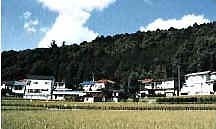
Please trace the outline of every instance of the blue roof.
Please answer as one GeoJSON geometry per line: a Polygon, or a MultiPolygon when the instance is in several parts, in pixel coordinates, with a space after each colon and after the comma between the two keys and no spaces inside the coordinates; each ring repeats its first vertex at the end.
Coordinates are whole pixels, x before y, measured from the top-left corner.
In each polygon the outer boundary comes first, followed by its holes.
{"type": "Polygon", "coordinates": [[[88,85],[94,85],[96,83],[92,81],[84,81],[81,83],[79,84],[83,86],[88,85]]]}
{"type": "Polygon", "coordinates": [[[24,86],[26,84],[24,82],[16,81],[8,81],[6,84],[6,85],[11,86],[24,86]]]}

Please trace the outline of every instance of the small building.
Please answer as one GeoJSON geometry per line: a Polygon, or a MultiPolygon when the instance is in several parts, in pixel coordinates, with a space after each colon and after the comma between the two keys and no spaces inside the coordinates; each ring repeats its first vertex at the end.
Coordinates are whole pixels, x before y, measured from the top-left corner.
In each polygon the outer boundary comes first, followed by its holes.
{"type": "Polygon", "coordinates": [[[174,96],[175,94],[175,89],[176,81],[173,79],[161,80],[145,79],[143,80],[138,80],[139,84],[140,84],[139,89],[140,87],[139,92],[139,96],[143,97],[148,96],[174,96]]]}
{"type": "Polygon", "coordinates": [[[9,81],[4,85],[4,87],[5,85],[4,90],[6,90],[8,96],[9,95],[19,97],[23,97],[25,88],[25,83],[21,81],[9,81]]]}
{"type": "Polygon", "coordinates": [[[88,103],[99,102],[105,101],[105,97],[103,93],[101,92],[103,91],[86,91],[83,93],[87,93],[84,95],[84,102],[88,103]]]}
{"type": "Polygon", "coordinates": [[[64,100],[68,99],[76,101],[84,100],[83,99],[86,94],[87,93],[85,93],[82,91],[74,91],[71,89],[63,88],[65,89],[56,89],[53,91],[53,95],[52,99],[55,100],[64,100]]]}
{"type": "Polygon", "coordinates": [[[208,95],[215,94],[216,90],[216,72],[206,71],[202,72],[201,72],[186,74],[185,77],[185,82],[182,88],[181,89],[180,94],[183,95],[208,95]]]}
{"type": "MultiPolygon", "coordinates": [[[[83,87],[85,93],[86,93],[84,100],[84,102],[90,102],[107,101],[112,101],[112,99],[113,97],[117,98],[117,96],[113,96],[112,95],[115,82],[110,80],[104,79],[96,81],[85,81],[79,84],[83,87]]],[[[115,101],[117,100],[116,98],[115,101]]]]}
{"type": "Polygon", "coordinates": [[[85,81],[79,84],[82,86],[83,86],[84,91],[95,91],[99,90],[103,88],[105,88],[105,84],[101,82],[89,81],[85,81]]]}
{"type": "Polygon", "coordinates": [[[54,79],[55,80],[53,76],[28,76],[26,80],[26,87],[24,95],[25,100],[26,99],[33,99],[48,100],[52,99],[52,94],[51,96],[52,92],[54,83],[54,79]]]}
{"type": "Polygon", "coordinates": [[[67,100],[79,101],[83,100],[84,97],[83,96],[87,94],[82,91],[74,91],[71,89],[66,88],[65,84],[62,80],[62,82],[55,82],[54,84],[54,88],[52,94],[52,100],[65,100],[69,99],[67,100]]]}

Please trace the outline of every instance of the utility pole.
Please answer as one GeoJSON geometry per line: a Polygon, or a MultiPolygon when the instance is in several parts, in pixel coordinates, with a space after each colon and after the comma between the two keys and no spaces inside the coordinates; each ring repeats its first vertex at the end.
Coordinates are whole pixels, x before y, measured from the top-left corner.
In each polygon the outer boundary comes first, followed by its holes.
{"type": "Polygon", "coordinates": [[[180,96],[180,88],[181,84],[180,79],[180,65],[177,66],[178,72],[178,88],[177,95],[180,96]]]}
{"type": "Polygon", "coordinates": [[[94,76],[94,72],[92,72],[92,81],[94,82],[95,81],[94,76]]]}

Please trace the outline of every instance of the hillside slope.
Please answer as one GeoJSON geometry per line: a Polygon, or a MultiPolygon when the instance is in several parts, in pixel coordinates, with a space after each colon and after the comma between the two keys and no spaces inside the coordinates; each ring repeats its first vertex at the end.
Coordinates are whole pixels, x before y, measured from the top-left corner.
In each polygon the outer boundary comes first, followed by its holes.
{"type": "Polygon", "coordinates": [[[180,65],[182,76],[187,73],[208,70],[212,70],[216,71],[216,22],[212,23],[200,25],[195,25],[186,29],[181,29],[179,30],[172,28],[166,31],[159,30],[152,32],[138,32],[131,34],[121,34],[113,36],[102,37],[98,37],[90,43],[84,42],[79,45],[74,44],[74,45],[58,47],[53,43],[51,48],[39,48],[31,50],[26,50],[17,52],[15,51],[6,51],[2,52],[2,80],[16,80],[24,78],[26,74],[45,75],[54,75],[57,81],[63,80],[66,81],[67,86],[71,88],[76,88],[75,85],[82,81],[91,79],[92,71],[94,74],[96,79],[106,78],[117,81],[122,85],[127,85],[128,80],[134,85],[136,85],[136,80],[148,77],[157,78],[165,78],[176,77],[177,73],[177,65],[180,65]]]}

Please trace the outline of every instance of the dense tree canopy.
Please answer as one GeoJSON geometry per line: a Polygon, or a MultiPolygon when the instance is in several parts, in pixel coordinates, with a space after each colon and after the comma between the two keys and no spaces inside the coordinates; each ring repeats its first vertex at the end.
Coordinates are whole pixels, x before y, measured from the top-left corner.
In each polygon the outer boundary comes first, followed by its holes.
{"type": "Polygon", "coordinates": [[[65,41],[61,47],[58,47],[53,40],[50,48],[37,48],[32,50],[14,51],[6,51],[2,52],[2,81],[23,79],[27,74],[42,75],[53,75],[59,81],[64,80],[69,88],[76,88],[77,84],[84,80],[90,80],[93,71],[96,80],[97,79],[107,78],[116,81],[122,87],[130,85],[135,89],[137,84],[136,80],[146,78],[157,78],[164,79],[177,76],[177,65],[180,65],[182,76],[187,73],[208,70],[216,70],[216,22],[199,25],[195,24],[194,26],[186,29],[181,29],[179,30],[172,28],[168,30],[162,30],[143,32],[138,31],[138,32],[131,34],[120,34],[113,36],[106,36],[108,37],[101,36],[90,42],[83,42],[79,45],[65,45],[65,41]]]}

